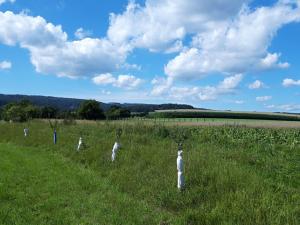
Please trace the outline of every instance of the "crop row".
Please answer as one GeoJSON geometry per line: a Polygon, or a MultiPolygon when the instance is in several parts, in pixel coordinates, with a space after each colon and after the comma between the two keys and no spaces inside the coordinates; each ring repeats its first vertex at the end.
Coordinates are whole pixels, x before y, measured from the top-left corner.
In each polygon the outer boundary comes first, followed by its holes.
{"type": "Polygon", "coordinates": [[[300,121],[300,117],[291,115],[275,113],[266,114],[258,113],[253,113],[233,112],[211,111],[164,111],[166,112],[161,111],[157,111],[149,114],[150,119],[151,118],[221,118],[242,119],[252,119],[271,120],[275,120],[296,121],[300,121]]]}

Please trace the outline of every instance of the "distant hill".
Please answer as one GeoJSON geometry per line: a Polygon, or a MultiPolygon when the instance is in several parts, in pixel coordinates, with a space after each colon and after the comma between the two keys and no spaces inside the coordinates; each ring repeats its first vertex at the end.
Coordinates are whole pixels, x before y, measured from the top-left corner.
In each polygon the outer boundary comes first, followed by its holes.
{"type": "MultiPolygon", "coordinates": [[[[8,95],[0,94],[0,107],[1,107],[11,102],[17,102],[23,100],[29,100],[34,104],[38,106],[51,106],[57,108],[61,110],[76,110],[84,99],[65,98],[61,97],[41,96],[19,95],[8,95]]],[[[156,110],[179,109],[194,109],[194,107],[190,105],[182,104],[150,104],[126,103],[122,104],[118,103],[106,103],[100,102],[101,106],[104,111],[108,110],[112,105],[115,105],[126,108],[132,112],[152,112],[156,110]]]]}

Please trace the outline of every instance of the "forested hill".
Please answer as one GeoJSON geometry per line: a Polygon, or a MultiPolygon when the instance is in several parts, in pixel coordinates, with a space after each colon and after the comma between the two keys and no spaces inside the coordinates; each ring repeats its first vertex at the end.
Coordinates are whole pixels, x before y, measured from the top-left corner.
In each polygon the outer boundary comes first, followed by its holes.
{"type": "MultiPolygon", "coordinates": [[[[0,107],[1,107],[11,102],[17,102],[23,100],[28,100],[34,104],[38,106],[51,106],[59,109],[60,110],[76,110],[84,99],[64,98],[60,97],[42,96],[17,95],[8,95],[0,94],[0,107]]],[[[133,112],[151,112],[155,110],[174,109],[193,109],[194,107],[190,105],[180,104],[142,104],[126,103],[122,104],[118,103],[104,103],[100,102],[102,109],[106,111],[113,105],[117,105],[127,109],[133,112]]]]}

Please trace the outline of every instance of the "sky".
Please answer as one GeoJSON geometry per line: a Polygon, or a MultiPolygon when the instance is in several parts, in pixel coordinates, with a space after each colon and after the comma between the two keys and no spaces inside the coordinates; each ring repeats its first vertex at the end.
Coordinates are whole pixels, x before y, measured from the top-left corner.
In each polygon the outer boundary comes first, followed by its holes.
{"type": "Polygon", "coordinates": [[[141,0],[137,1],[109,0],[0,0],[0,94],[19,94],[94,99],[104,102],[139,103],[181,103],[190,104],[196,107],[225,110],[253,111],[300,112],[300,0],[172,0],[141,0]]]}

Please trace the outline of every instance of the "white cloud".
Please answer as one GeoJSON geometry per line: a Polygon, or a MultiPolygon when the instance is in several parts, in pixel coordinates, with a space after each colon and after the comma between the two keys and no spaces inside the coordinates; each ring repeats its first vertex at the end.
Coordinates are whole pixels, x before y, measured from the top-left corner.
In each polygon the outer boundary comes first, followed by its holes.
{"type": "Polygon", "coordinates": [[[100,92],[105,95],[111,95],[111,91],[103,90],[100,92]]]}
{"type": "Polygon", "coordinates": [[[243,75],[242,74],[238,74],[236,75],[225,78],[222,82],[220,82],[218,86],[215,87],[209,86],[202,88],[198,95],[200,100],[213,100],[217,99],[220,95],[229,94],[235,93],[236,89],[242,80],[243,79],[243,75]]]}
{"type": "Polygon", "coordinates": [[[299,86],[300,86],[300,80],[295,80],[288,78],[287,78],[283,80],[282,84],[284,87],[299,86]]]}
{"type": "Polygon", "coordinates": [[[260,97],[256,97],[256,101],[261,102],[268,101],[272,99],[272,96],[258,96],[260,97]]]}
{"type": "Polygon", "coordinates": [[[88,30],[84,30],[84,29],[80,27],[80,28],[77,29],[74,34],[76,38],[80,40],[90,36],[92,35],[92,32],[88,30]]]}
{"type": "Polygon", "coordinates": [[[116,82],[116,80],[113,76],[112,74],[108,73],[104,74],[102,74],[97,76],[92,79],[95,84],[99,85],[103,85],[112,84],[116,82]]]}
{"type": "Polygon", "coordinates": [[[120,45],[129,44],[131,47],[146,48],[152,51],[164,51],[171,52],[180,51],[182,44],[181,42],[187,34],[195,33],[201,30],[205,30],[209,27],[216,23],[223,23],[223,20],[228,20],[239,11],[241,7],[247,0],[224,1],[216,0],[205,1],[193,0],[146,0],[144,7],[137,4],[133,1],[130,1],[126,9],[126,11],[119,15],[111,13],[110,18],[110,26],[108,32],[109,39],[120,45]]]}
{"type": "Polygon", "coordinates": [[[248,88],[251,89],[258,89],[266,87],[266,86],[262,81],[258,80],[254,81],[253,83],[249,84],[248,88]]]}
{"type": "Polygon", "coordinates": [[[289,67],[290,66],[289,63],[285,62],[286,63],[278,62],[281,54],[275,53],[274,54],[268,53],[266,57],[262,59],[261,60],[260,64],[261,68],[265,69],[278,68],[284,69],[289,67]]]}
{"type": "Polygon", "coordinates": [[[155,84],[151,94],[158,96],[159,95],[166,95],[172,99],[181,100],[187,100],[193,99],[197,101],[201,100],[202,101],[207,101],[216,100],[219,96],[231,94],[234,94],[243,77],[241,74],[238,74],[233,76],[226,78],[222,81],[216,86],[194,87],[172,87],[172,82],[168,81],[169,80],[156,79],[151,83],[155,84]]]}
{"type": "Polygon", "coordinates": [[[220,83],[218,87],[219,89],[223,89],[228,90],[236,88],[241,81],[242,81],[243,77],[243,75],[241,74],[236,74],[238,75],[231,76],[226,78],[220,83]]]}
{"type": "Polygon", "coordinates": [[[277,32],[283,25],[293,22],[299,22],[300,18],[300,9],[292,4],[280,2],[273,6],[267,7],[262,7],[252,10],[246,7],[242,8],[238,15],[232,21],[226,21],[217,25],[212,26],[205,30],[201,30],[193,37],[192,48],[186,48],[177,56],[168,63],[165,67],[165,72],[168,76],[176,78],[194,78],[198,79],[210,73],[223,73],[227,74],[238,73],[242,73],[257,70],[276,68],[285,68],[290,65],[287,63],[283,63],[279,61],[280,54],[276,53],[272,54],[268,52],[268,48],[277,32]]]}
{"type": "Polygon", "coordinates": [[[242,100],[237,100],[233,103],[238,104],[244,104],[246,102],[242,100]]]}
{"type": "Polygon", "coordinates": [[[281,105],[277,106],[277,108],[285,111],[299,111],[300,109],[300,105],[298,104],[283,104],[285,105],[281,105]]]}
{"type": "Polygon", "coordinates": [[[285,112],[294,111],[300,111],[300,105],[298,104],[283,104],[279,105],[266,105],[266,108],[274,110],[287,111],[285,112]]]}
{"type": "Polygon", "coordinates": [[[0,0],[0,5],[1,5],[7,2],[13,3],[17,0],[0,0]]]}
{"type": "Polygon", "coordinates": [[[173,80],[170,78],[164,79],[166,78],[157,77],[159,78],[154,78],[151,83],[152,83],[153,87],[152,92],[151,90],[151,95],[156,96],[160,96],[166,94],[170,89],[173,83],[173,80]]]}
{"type": "Polygon", "coordinates": [[[34,65],[37,72],[47,74],[54,74],[58,76],[63,76],[72,78],[94,76],[95,74],[111,72],[117,69],[120,64],[123,64],[127,56],[128,49],[119,46],[115,46],[106,39],[97,39],[87,38],[75,41],[68,41],[68,35],[63,31],[61,26],[56,26],[51,23],[47,23],[43,17],[34,17],[23,14],[15,14],[12,12],[8,11],[6,12],[0,12],[0,43],[13,46],[16,45],[29,50],[32,64],[34,65]]]}
{"type": "Polygon", "coordinates": [[[8,61],[4,61],[0,62],[0,70],[2,70],[11,69],[12,65],[12,63],[8,61]]]}
{"type": "Polygon", "coordinates": [[[105,85],[109,84],[114,86],[117,87],[123,88],[129,90],[135,89],[139,87],[143,82],[143,80],[132,75],[119,75],[116,79],[112,74],[108,73],[105,73],[107,74],[101,74],[97,76],[92,79],[95,84],[100,85],[105,85]]]}
{"type": "Polygon", "coordinates": [[[134,77],[136,76],[128,75],[119,75],[117,80],[115,84],[113,84],[117,87],[119,87],[127,89],[134,89],[138,87],[142,84],[143,81],[139,78],[134,77]]]}
{"type": "Polygon", "coordinates": [[[15,14],[12,12],[9,11],[5,12],[0,12],[0,42],[4,44],[13,46],[18,44],[24,48],[31,48],[45,47],[49,45],[60,45],[66,42],[67,38],[67,33],[63,32],[61,26],[55,26],[51,23],[47,23],[42,17],[33,17],[23,14],[15,14]]]}
{"type": "Polygon", "coordinates": [[[55,46],[48,46],[43,49],[41,48],[30,48],[31,54],[31,62],[36,68],[37,72],[49,74],[55,74],[59,76],[74,77],[87,77],[99,73],[104,73],[113,71],[117,68],[118,64],[125,60],[126,56],[122,49],[118,49],[105,39],[95,39],[87,38],[82,40],[64,43],[61,47],[55,46]]]}
{"type": "Polygon", "coordinates": [[[122,65],[120,65],[120,68],[128,70],[134,70],[141,71],[142,70],[142,66],[141,65],[133,64],[125,63],[122,65]]]}
{"type": "Polygon", "coordinates": [[[274,104],[270,105],[266,105],[265,103],[265,107],[269,109],[274,109],[276,106],[274,104]]]}
{"type": "Polygon", "coordinates": [[[195,77],[200,78],[206,76],[206,71],[210,70],[210,66],[208,62],[207,61],[203,61],[199,58],[200,54],[201,54],[199,49],[194,48],[192,48],[188,50],[180,53],[177,57],[169,62],[165,68],[165,73],[170,77],[175,78],[179,78],[190,79],[195,77]]]}

